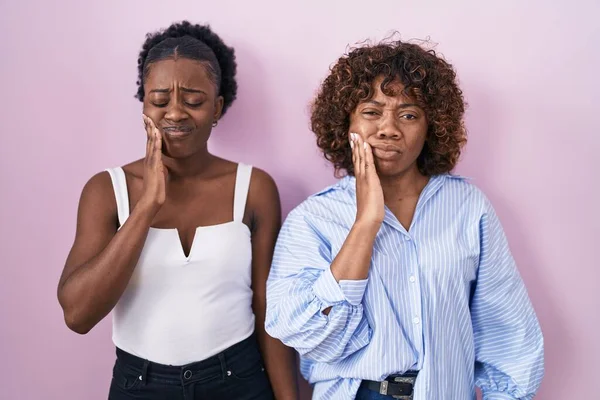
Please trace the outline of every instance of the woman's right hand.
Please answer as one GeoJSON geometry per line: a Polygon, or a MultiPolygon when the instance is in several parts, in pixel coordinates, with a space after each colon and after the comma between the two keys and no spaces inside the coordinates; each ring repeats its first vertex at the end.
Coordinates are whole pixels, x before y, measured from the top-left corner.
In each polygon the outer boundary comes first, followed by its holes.
{"type": "Polygon", "coordinates": [[[369,144],[363,140],[359,134],[354,133],[350,133],[350,142],[352,149],[352,153],[356,183],[357,214],[355,223],[362,224],[375,228],[375,233],[378,231],[383,221],[385,213],[385,209],[383,192],[379,178],[376,171],[372,150],[369,144]]]}
{"type": "Polygon", "coordinates": [[[166,182],[168,172],[162,161],[162,137],[159,130],[151,119],[145,115],[143,115],[147,137],[146,155],[144,163],[143,192],[139,202],[157,212],[164,203],[166,198],[166,182]]]}

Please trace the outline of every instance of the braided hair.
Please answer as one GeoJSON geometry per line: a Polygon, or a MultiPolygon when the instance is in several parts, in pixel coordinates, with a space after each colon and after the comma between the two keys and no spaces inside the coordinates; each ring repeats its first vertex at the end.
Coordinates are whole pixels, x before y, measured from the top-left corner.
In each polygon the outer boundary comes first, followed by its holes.
{"type": "Polygon", "coordinates": [[[214,33],[208,25],[194,25],[187,21],[182,21],[157,32],[147,34],[138,59],[138,89],[135,97],[143,102],[144,97],[144,82],[152,63],[162,60],[180,57],[202,62],[206,67],[209,77],[216,87],[218,95],[223,97],[224,101],[222,115],[224,115],[237,96],[236,65],[234,50],[226,45],[219,36],[214,33]]]}

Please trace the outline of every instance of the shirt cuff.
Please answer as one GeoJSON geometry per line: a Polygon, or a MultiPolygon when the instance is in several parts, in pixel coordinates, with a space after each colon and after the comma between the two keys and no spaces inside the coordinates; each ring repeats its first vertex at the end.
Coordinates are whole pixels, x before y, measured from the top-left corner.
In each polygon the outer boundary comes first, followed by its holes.
{"type": "Polygon", "coordinates": [[[503,392],[484,392],[483,395],[483,400],[518,400],[517,398],[503,392]]]}
{"type": "Polygon", "coordinates": [[[360,280],[342,280],[338,283],[332,273],[330,268],[327,268],[315,282],[313,289],[317,297],[328,306],[345,301],[354,306],[359,305],[362,301],[363,296],[367,285],[368,279],[360,280]]]}

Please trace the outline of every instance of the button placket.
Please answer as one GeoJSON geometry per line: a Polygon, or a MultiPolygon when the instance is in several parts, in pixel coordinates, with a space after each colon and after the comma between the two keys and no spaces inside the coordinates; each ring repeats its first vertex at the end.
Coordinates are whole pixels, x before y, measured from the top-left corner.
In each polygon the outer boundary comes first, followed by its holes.
{"type": "Polygon", "coordinates": [[[411,320],[415,337],[416,346],[420,354],[423,348],[423,344],[422,309],[422,300],[421,285],[418,284],[417,277],[420,266],[418,262],[419,258],[416,243],[409,236],[405,236],[409,249],[410,247],[412,258],[412,263],[408,279],[410,283],[410,289],[415,291],[417,300],[412,309],[413,315],[411,320]]]}

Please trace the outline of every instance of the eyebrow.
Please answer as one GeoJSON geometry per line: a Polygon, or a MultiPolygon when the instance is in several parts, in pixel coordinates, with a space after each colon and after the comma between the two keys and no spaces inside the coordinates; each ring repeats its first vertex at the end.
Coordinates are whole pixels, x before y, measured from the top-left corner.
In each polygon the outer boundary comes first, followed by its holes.
{"type": "MultiPolygon", "coordinates": [[[[413,103],[404,103],[398,106],[398,108],[419,107],[421,107],[417,104],[413,103]]],[[[373,104],[380,107],[384,107],[386,105],[382,103],[375,100],[369,100],[364,103],[368,103],[373,104]]]]}
{"type": "MultiPolygon", "coordinates": [[[[198,89],[194,89],[188,88],[182,87],[184,88],[181,88],[182,91],[188,93],[198,93],[205,94],[206,96],[207,93],[203,91],[198,89]]],[[[154,89],[149,92],[151,93],[167,93],[171,92],[171,89],[154,89]]]]}

